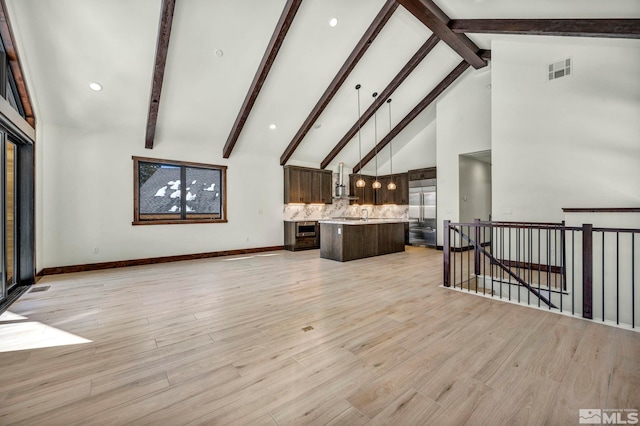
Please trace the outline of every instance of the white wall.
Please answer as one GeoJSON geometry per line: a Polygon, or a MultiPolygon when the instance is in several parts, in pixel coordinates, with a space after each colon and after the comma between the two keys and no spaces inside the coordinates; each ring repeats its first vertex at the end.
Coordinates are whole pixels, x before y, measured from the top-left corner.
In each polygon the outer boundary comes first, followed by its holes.
{"type": "Polygon", "coordinates": [[[562,207],[637,207],[640,203],[640,77],[640,43],[636,40],[618,40],[538,38],[519,38],[524,41],[495,41],[492,46],[493,216],[494,220],[562,221],[562,207]],[[572,75],[552,81],[547,80],[547,65],[571,57],[573,64],[572,75]]]}
{"type": "Polygon", "coordinates": [[[283,237],[282,213],[283,193],[283,171],[277,159],[243,153],[233,154],[230,159],[222,159],[218,147],[205,140],[160,142],[154,150],[144,150],[144,141],[140,133],[114,127],[100,133],[45,124],[39,129],[38,142],[43,151],[37,162],[38,186],[35,193],[43,195],[39,206],[43,224],[39,225],[37,270],[48,267],[246,248],[281,245],[283,237]],[[228,223],[132,226],[133,214],[133,168],[132,155],[156,158],[227,165],[227,207],[228,223]]]}
{"type": "Polygon", "coordinates": [[[437,103],[437,193],[438,245],[442,245],[442,220],[459,221],[459,155],[491,149],[491,70],[477,70],[467,70],[459,81],[447,90],[440,98],[437,103]]]}

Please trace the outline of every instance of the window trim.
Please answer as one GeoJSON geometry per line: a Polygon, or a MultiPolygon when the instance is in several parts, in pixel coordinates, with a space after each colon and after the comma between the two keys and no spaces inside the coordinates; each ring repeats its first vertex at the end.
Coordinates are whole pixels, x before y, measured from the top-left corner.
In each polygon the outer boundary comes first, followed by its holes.
{"type": "Polygon", "coordinates": [[[132,156],[133,164],[134,208],[132,225],[152,225],[175,224],[225,223],[228,223],[227,214],[227,166],[190,162],[143,157],[132,156]],[[189,167],[221,171],[221,218],[208,218],[209,215],[196,213],[188,214],[184,213],[192,217],[178,218],[179,215],[162,215],[162,218],[152,218],[156,215],[146,215],[145,219],[140,217],[139,204],[140,199],[139,188],[139,162],[151,163],[155,163],[172,166],[177,166],[181,168],[189,167]],[[172,216],[170,219],[166,216],[172,216]]]}

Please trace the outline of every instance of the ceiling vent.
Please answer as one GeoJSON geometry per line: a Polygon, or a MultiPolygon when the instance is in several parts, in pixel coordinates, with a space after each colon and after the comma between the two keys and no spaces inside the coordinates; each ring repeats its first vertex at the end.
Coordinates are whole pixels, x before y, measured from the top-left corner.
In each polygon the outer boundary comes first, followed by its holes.
{"type": "Polygon", "coordinates": [[[566,59],[549,65],[548,66],[548,79],[549,81],[560,78],[565,76],[569,76],[571,73],[571,68],[572,66],[570,57],[566,59]]]}

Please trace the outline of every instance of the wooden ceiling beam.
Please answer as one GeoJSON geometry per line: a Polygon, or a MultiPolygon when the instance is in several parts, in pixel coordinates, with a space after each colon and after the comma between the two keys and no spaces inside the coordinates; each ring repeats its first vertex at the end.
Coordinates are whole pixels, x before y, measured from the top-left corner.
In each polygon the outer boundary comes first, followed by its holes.
{"type": "Polygon", "coordinates": [[[357,173],[369,162],[374,158],[377,152],[379,152],[394,138],[441,94],[445,90],[452,84],[468,69],[471,64],[464,60],[452,71],[419,103],[374,147],[353,169],[353,173],[357,173]]]}
{"type": "Polygon", "coordinates": [[[487,65],[486,61],[478,55],[479,47],[474,44],[466,35],[454,33],[449,27],[450,18],[435,4],[433,0],[398,0],[398,3],[404,7],[418,19],[460,56],[476,69],[482,68],[487,65]]]}
{"type": "Polygon", "coordinates": [[[223,149],[223,157],[228,159],[239,137],[264,83],[283,43],[287,33],[303,0],[288,0],[282,13],[256,73],[230,133],[223,149]]]}
{"type": "Polygon", "coordinates": [[[441,40],[434,33],[420,48],[380,94],[360,118],[352,126],[321,163],[321,169],[326,168],[329,164],[350,141],[357,133],[359,127],[363,126],[383,104],[437,44],[441,40]]]}
{"type": "Polygon", "coordinates": [[[285,165],[302,141],[308,132],[335,95],[382,29],[388,21],[398,6],[395,0],[387,0],[382,8],[355,47],[317,103],[281,156],[280,161],[280,165],[285,165]]]}
{"type": "Polygon", "coordinates": [[[454,33],[467,33],[516,34],[525,35],[569,36],[588,37],[621,38],[640,39],[640,19],[461,19],[449,21],[449,26],[454,33]]]}
{"type": "Polygon", "coordinates": [[[163,81],[168,49],[171,30],[176,0],[163,0],[162,2],[155,61],[154,70],[146,130],[145,143],[145,148],[149,149],[153,149],[156,127],[163,81]]]}
{"type": "Polygon", "coordinates": [[[22,107],[25,115],[25,119],[30,126],[35,128],[35,117],[31,100],[24,77],[16,46],[14,35],[11,26],[8,14],[5,0],[0,0],[0,34],[4,43],[4,47],[10,68],[12,72],[22,107]]]}

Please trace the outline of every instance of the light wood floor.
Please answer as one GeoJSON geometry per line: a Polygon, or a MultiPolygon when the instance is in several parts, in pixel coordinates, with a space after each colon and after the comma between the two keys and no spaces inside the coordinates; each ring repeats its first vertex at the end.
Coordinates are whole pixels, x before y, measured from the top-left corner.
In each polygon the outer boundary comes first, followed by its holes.
{"type": "Polygon", "coordinates": [[[204,260],[45,277],[37,286],[51,286],[47,292],[27,293],[9,309],[21,317],[0,318],[0,349],[26,343],[22,334],[10,332],[11,327],[32,323],[49,326],[91,342],[45,348],[0,352],[0,425],[52,425],[313,424],[475,425],[578,424],[578,408],[640,408],[640,333],[628,331],[441,288],[442,272],[441,251],[409,247],[407,252],[343,263],[319,258],[319,252],[274,252],[269,255],[204,260]]]}

